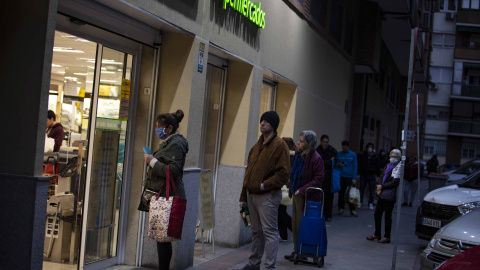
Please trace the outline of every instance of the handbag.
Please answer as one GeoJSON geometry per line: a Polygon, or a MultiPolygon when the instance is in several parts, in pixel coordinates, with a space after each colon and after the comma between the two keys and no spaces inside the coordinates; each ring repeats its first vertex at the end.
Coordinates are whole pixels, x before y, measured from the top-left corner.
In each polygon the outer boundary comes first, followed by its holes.
{"type": "Polygon", "coordinates": [[[361,205],[360,204],[360,193],[358,189],[353,186],[352,186],[350,190],[349,191],[349,203],[353,204],[357,206],[361,205]]]}
{"type": "Polygon", "coordinates": [[[180,198],[177,191],[173,178],[171,175],[169,165],[167,165],[166,180],[166,197],[160,197],[160,193],[150,200],[149,217],[149,221],[148,236],[158,242],[171,242],[177,240],[181,240],[181,236],[186,209],[186,199],[180,198]],[[177,196],[170,196],[170,184],[171,184],[176,195],[177,196]]]}
{"type": "Polygon", "coordinates": [[[341,172],[334,167],[334,162],[332,162],[332,178],[331,193],[335,193],[341,190],[341,186],[340,182],[341,172]]]}
{"type": "Polygon", "coordinates": [[[154,191],[146,188],[144,188],[141,198],[141,204],[144,206],[148,208],[150,204],[151,198],[156,196],[157,194],[158,193],[154,191]]]}
{"type": "Polygon", "coordinates": [[[281,188],[282,192],[282,198],[281,205],[286,205],[284,206],[292,205],[292,199],[289,195],[289,190],[287,186],[285,185],[281,188]]]}

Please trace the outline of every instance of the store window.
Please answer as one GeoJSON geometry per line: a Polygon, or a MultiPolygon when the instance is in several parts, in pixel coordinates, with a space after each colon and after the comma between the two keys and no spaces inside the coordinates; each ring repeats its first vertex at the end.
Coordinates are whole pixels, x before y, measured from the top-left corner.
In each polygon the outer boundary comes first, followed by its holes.
{"type": "Polygon", "coordinates": [[[461,8],[466,9],[476,9],[476,10],[480,9],[480,0],[461,0],[461,8]]]}
{"type": "Polygon", "coordinates": [[[446,148],[447,142],[446,140],[433,140],[425,139],[424,146],[424,154],[427,155],[433,155],[435,154],[439,156],[444,156],[446,152],[446,148]]]}

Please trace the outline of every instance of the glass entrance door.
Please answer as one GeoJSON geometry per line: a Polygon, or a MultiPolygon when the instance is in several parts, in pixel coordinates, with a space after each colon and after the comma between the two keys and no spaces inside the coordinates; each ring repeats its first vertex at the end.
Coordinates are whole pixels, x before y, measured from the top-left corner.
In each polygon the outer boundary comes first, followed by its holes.
{"type": "Polygon", "coordinates": [[[92,111],[92,124],[95,123],[90,134],[92,151],[90,161],[90,176],[87,182],[87,190],[86,197],[87,205],[86,218],[84,258],[84,265],[115,257],[117,253],[117,242],[118,236],[120,207],[122,195],[123,165],[129,106],[130,90],[131,92],[132,55],[99,45],[98,54],[98,85],[95,89],[94,105],[95,111],[92,111]]]}
{"type": "Polygon", "coordinates": [[[56,123],[60,123],[65,133],[59,152],[54,152],[46,143],[44,173],[51,177],[48,197],[44,251],[44,269],[78,269],[104,268],[118,263],[121,234],[121,209],[124,177],[123,171],[125,146],[128,140],[127,128],[129,119],[130,95],[133,90],[132,85],[134,54],[128,53],[64,32],[56,31],[53,52],[51,83],[48,107],[56,116],[56,123]]]}

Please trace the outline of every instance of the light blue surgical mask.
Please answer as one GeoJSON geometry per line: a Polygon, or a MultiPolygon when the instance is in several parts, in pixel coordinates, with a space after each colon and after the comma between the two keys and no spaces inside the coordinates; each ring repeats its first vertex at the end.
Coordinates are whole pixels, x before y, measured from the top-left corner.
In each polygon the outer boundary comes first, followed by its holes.
{"type": "Polygon", "coordinates": [[[156,128],[155,131],[157,135],[157,137],[163,140],[164,139],[168,136],[167,135],[165,132],[165,128],[156,128]]]}

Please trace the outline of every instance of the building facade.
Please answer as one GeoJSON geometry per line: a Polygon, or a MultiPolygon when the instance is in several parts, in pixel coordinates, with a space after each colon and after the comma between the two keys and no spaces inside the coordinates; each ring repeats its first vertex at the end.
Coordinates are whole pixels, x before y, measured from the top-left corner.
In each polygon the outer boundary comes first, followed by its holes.
{"type": "MultiPolygon", "coordinates": [[[[257,4],[249,1],[183,0],[152,1],[114,0],[59,0],[6,3],[8,15],[1,18],[5,26],[16,22],[4,44],[1,76],[4,82],[0,94],[1,109],[5,116],[15,115],[15,119],[6,118],[2,135],[5,145],[0,166],[0,180],[6,188],[0,190],[0,206],[3,228],[18,228],[13,232],[2,228],[0,237],[13,246],[2,245],[0,254],[4,266],[10,269],[40,269],[50,263],[66,263],[82,269],[99,269],[118,264],[155,267],[157,263],[156,243],[147,236],[148,215],[137,210],[145,176],[144,145],[156,150],[159,141],[154,132],[155,115],[182,109],[185,115],[178,132],[188,138],[189,150],[185,166],[184,181],[188,204],[182,239],[175,243],[172,268],[184,269],[192,265],[196,229],[199,221],[199,196],[206,194],[200,180],[202,172],[211,172],[213,205],[216,244],[237,247],[250,241],[251,232],[244,228],[238,212],[238,204],[248,153],[259,137],[259,118],[264,111],[275,110],[281,116],[277,136],[297,139],[300,132],[307,129],[330,136],[330,143],[339,150],[341,140],[348,139],[359,143],[372,140],[386,148],[400,143],[398,137],[404,91],[409,46],[394,47],[403,36],[385,35],[398,28],[410,39],[410,28],[417,22],[415,7],[405,7],[404,1],[349,1],[267,0],[257,4]],[[46,113],[50,108],[67,133],[63,150],[77,155],[77,174],[57,174],[54,167],[49,174],[49,156],[44,154],[46,113]],[[370,17],[370,7],[375,8],[374,33],[360,28],[361,23],[370,17]],[[411,19],[399,26],[389,13],[399,8],[411,19]],[[374,41],[367,44],[364,34],[373,34],[374,41]],[[57,210],[66,218],[57,220],[57,210]],[[368,107],[357,108],[357,100],[368,107]],[[363,123],[356,126],[359,114],[363,123]],[[19,194],[26,198],[17,203],[19,194]]],[[[67,156],[61,168],[71,160],[67,156]]]]}

